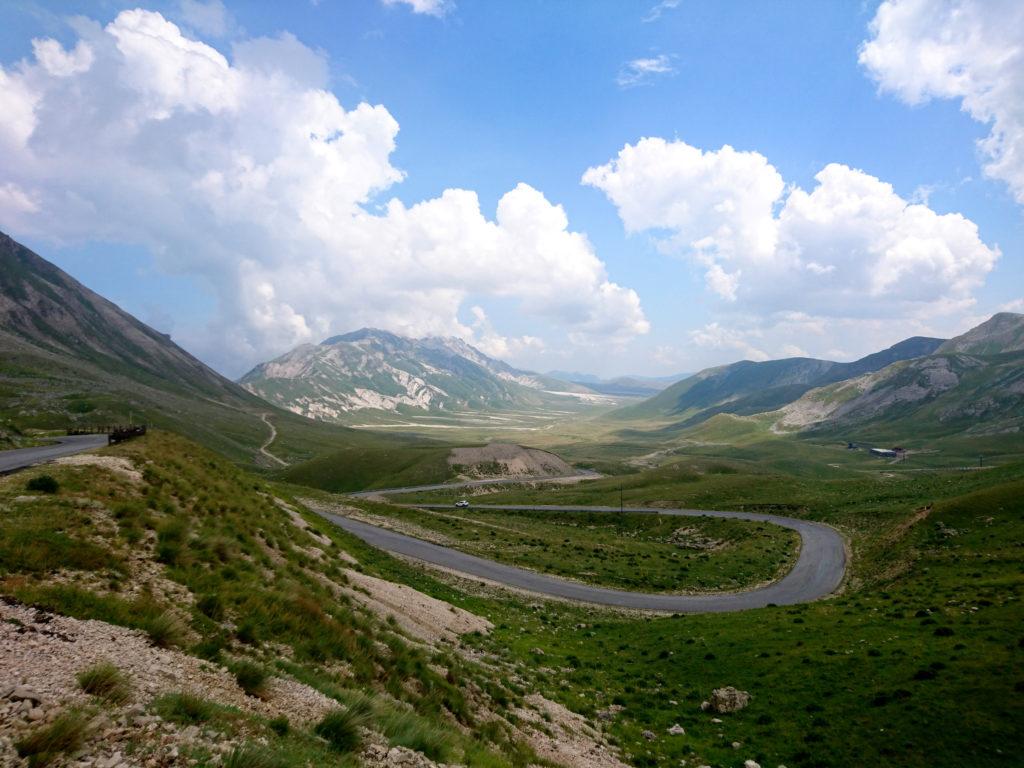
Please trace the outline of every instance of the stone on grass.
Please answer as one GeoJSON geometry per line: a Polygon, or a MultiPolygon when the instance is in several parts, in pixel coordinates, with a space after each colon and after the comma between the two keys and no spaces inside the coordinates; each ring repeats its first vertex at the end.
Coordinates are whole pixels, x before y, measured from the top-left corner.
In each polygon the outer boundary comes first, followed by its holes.
{"type": "Polygon", "coordinates": [[[683,727],[677,723],[666,730],[671,735],[685,735],[685,731],[683,727]]]}
{"type": "Polygon", "coordinates": [[[711,696],[706,709],[702,705],[702,709],[706,711],[710,710],[718,713],[728,713],[737,711],[746,707],[749,703],[751,699],[751,695],[745,691],[739,690],[731,686],[727,686],[722,688],[714,689],[711,696]]]}

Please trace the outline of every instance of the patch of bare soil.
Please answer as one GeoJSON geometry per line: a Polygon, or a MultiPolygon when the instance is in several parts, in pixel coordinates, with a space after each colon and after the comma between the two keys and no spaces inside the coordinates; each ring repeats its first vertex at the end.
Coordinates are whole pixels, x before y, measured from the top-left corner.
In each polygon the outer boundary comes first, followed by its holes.
{"type": "Polygon", "coordinates": [[[476,479],[508,477],[538,477],[575,474],[576,470],[560,457],[552,453],[538,449],[503,443],[492,443],[482,447],[463,447],[453,449],[447,461],[463,476],[476,479]]]}
{"type": "Polygon", "coordinates": [[[99,455],[83,453],[55,459],[53,463],[60,466],[83,467],[95,467],[105,469],[130,482],[134,485],[142,484],[143,478],[142,473],[136,469],[133,463],[127,457],[99,455]]]}
{"type": "Polygon", "coordinates": [[[569,768],[628,768],[619,757],[617,749],[612,746],[581,716],[572,712],[559,703],[551,701],[538,694],[531,694],[524,699],[528,707],[515,709],[515,713],[522,723],[520,729],[523,737],[539,757],[569,768]]]}
{"type": "Polygon", "coordinates": [[[445,643],[457,644],[459,636],[473,632],[488,633],[493,627],[490,621],[444,601],[425,594],[411,587],[377,578],[352,570],[346,570],[345,575],[350,585],[342,586],[321,577],[326,585],[338,592],[346,594],[379,618],[386,621],[393,617],[397,625],[410,636],[431,644],[445,643]]]}

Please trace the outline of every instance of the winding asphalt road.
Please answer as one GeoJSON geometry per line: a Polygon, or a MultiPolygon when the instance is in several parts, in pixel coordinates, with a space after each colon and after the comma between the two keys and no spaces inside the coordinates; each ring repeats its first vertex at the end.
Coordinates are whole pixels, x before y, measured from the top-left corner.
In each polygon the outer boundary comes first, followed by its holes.
{"type": "MultiPolygon", "coordinates": [[[[829,595],[839,587],[845,573],[846,559],[844,540],[836,530],[824,524],[792,518],[756,513],[627,507],[622,512],[632,514],[654,514],[685,517],[703,516],[771,523],[797,531],[801,537],[801,550],[796,564],[783,578],[763,587],[743,592],[690,595],[652,594],[597,587],[495,562],[336,514],[307,501],[307,506],[329,521],[378,548],[473,576],[536,593],[588,603],[632,609],[678,613],[709,613],[730,612],[764,607],[770,604],[788,605],[812,601],[829,595]]],[[[478,509],[488,510],[620,513],[618,506],[473,505],[478,509]]],[[[451,509],[450,505],[420,504],[422,508],[451,509]]]]}
{"type": "Polygon", "coordinates": [[[8,473],[27,467],[43,463],[61,457],[78,453],[107,445],[108,437],[104,434],[99,435],[80,435],[55,438],[56,444],[28,448],[0,451],[0,474],[8,473]]]}

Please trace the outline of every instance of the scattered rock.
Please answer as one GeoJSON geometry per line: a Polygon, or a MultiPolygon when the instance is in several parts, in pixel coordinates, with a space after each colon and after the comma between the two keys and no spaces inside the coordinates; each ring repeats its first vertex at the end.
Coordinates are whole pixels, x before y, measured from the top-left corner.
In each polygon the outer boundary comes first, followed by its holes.
{"type": "Polygon", "coordinates": [[[666,731],[671,735],[685,735],[685,729],[680,725],[677,722],[666,731]]]}
{"type": "Polygon", "coordinates": [[[761,768],[760,764],[753,760],[749,759],[744,761],[744,768],[761,768]]]}
{"type": "Polygon", "coordinates": [[[738,711],[746,707],[751,700],[751,696],[748,692],[739,690],[731,686],[713,689],[707,708],[702,702],[701,709],[705,711],[713,711],[720,714],[738,711]]]}
{"type": "Polygon", "coordinates": [[[656,739],[656,734],[652,731],[648,730],[644,730],[641,735],[645,740],[652,741],[656,739]]]}

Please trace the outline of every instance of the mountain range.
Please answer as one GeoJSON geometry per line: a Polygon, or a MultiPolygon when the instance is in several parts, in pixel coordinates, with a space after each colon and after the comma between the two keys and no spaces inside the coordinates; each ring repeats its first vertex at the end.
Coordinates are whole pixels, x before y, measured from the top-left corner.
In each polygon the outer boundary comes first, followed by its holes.
{"type": "Polygon", "coordinates": [[[681,431],[698,426],[720,414],[747,416],[762,414],[772,418],[774,431],[826,435],[833,433],[884,436],[915,435],[982,435],[1017,432],[1024,426],[1024,314],[1000,313],[952,340],[923,337],[912,337],[884,350],[846,364],[810,358],[793,358],[760,362],[744,361],[704,370],[671,386],[651,399],[613,411],[610,417],[626,421],[648,420],[659,423],[662,430],[681,431]]]}
{"type": "MultiPolygon", "coordinates": [[[[499,430],[513,411],[563,419],[590,402],[609,407],[651,382],[618,380],[620,391],[609,397],[613,383],[572,375],[579,383],[514,368],[455,338],[408,339],[385,331],[365,329],[301,347],[253,369],[237,383],[222,377],[164,335],[149,327],[9,237],[0,233],[0,443],[6,430],[143,420],[179,431],[239,461],[275,467],[279,462],[264,451],[269,438],[292,461],[355,450],[389,450],[412,441],[323,423],[343,420],[354,413],[442,415],[491,414],[489,426],[499,430]]],[[[608,422],[681,434],[722,414],[765,417],[775,432],[813,435],[984,435],[1019,432],[1024,423],[1024,314],[1001,313],[954,339],[914,337],[850,363],[801,358],[756,362],[744,361],[708,369],[671,384],[649,398],[605,413],[608,422]]]]}

